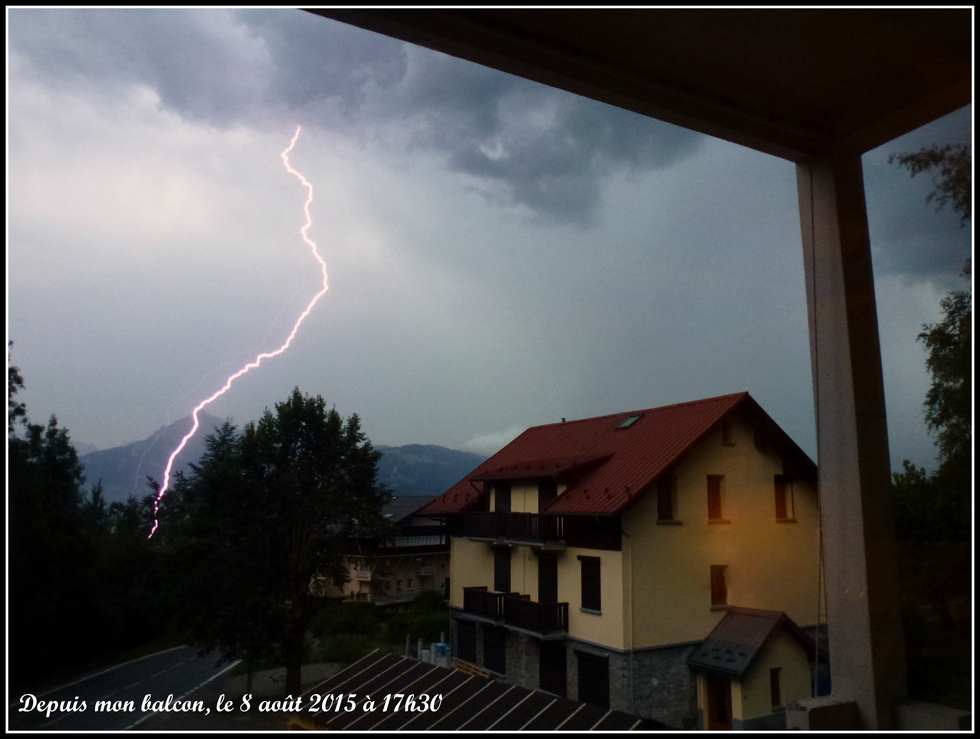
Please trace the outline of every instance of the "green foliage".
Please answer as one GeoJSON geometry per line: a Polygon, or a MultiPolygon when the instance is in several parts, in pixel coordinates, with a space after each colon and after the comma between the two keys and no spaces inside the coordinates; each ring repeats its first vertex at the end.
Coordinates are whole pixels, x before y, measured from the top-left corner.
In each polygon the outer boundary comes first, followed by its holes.
{"type": "Polygon", "coordinates": [[[376,640],[372,636],[356,633],[340,633],[333,635],[327,636],[317,643],[311,652],[309,663],[338,663],[348,665],[365,656],[376,648],[376,640]]]}
{"type": "Polygon", "coordinates": [[[207,453],[188,478],[179,477],[166,499],[163,532],[170,557],[171,576],[181,585],[182,619],[190,638],[205,651],[216,649],[224,658],[283,659],[287,668],[286,692],[298,693],[305,634],[323,600],[310,595],[309,586],[315,575],[330,577],[340,583],[347,577],[342,557],[357,537],[378,535],[388,529],[380,513],[388,492],[376,482],[376,466],[379,456],[361,431],[356,414],[344,421],[334,409],[327,410],[323,398],[304,396],[296,388],[290,398],[239,433],[228,423],[207,441],[207,453]]]}
{"type": "MultiPolygon", "coordinates": [[[[972,459],[971,418],[972,404],[972,309],[970,293],[956,290],[941,301],[944,318],[939,324],[924,326],[918,338],[928,351],[927,366],[934,379],[925,399],[925,418],[939,448],[939,468],[932,475],[905,459],[903,472],[893,476],[900,552],[909,695],[915,699],[968,709],[973,697],[970,659],[973,653],[969,605],[971,601],[972,567],[971,541],[972,459]]],[[[941,208],[949,202],[965,221],[971,218],[972,186],[970,147],[945,146],[894,157],[915,175],[938,167],[941,181],[927,199],[941,208]]],[[[967,260],[964,275],[969,276],[971,263],[967,260]]]]}
{"type": "MultiPolygon", "coordinates": [[[[24,388],[24,383],[23,378],[18,367],[9,364],[8,369],[8,438],[13,437],[17,423],[23,423],[26,419],[26,409],[24,404],[16,401],[14,398],[17,393],[24,388]]],[[[8,341],[8,349],[12,345],[13,341],[8,341]]]]}
{"type": "Polygon", "coordinates": [[[942,209],[948,202],[964,221],[971,219],[972,193],[972,151],[968,145],[946,145],[926,148],[914,153],[894,154],[889,157],[889,163],[896,161],[911,172],[911,176],[938,169],[939,179],[935,190],[927,196],[926,202],[937,202],[937,209],[942,209]]]}
{"type": "Polygon", "coordinates": [[[907,460],[903,460],[904,471],[893,475],[898,539],[905,541],[921,541],[928,542],[969,540],[972,520],[969,509],[969,497],[961,494],[961,490],[943,483],[940,477],[927,474],[924,468],[917,467],[907,460]]]}
{"type": "MultiPolygon", "coordinates": [[[[937,441],[939,468],[932,476],[905,459],[903,472],[894,476],[896,510],[900,538],[919,541],[962,540],[969,537],[971,529],[970,502],[972,495],[972,298],[968,291],[953,291],[940,302],[944,317],[939,323],[925,326],[917,338],[927,350],[927,367],[933,379],[924,403],[927,426],[937,441]]],[[[949,203],[964,221],[971,218],[972,191],[971,148],[963,145],[934,146],[914,153],[890,156],[889,161],[897,161],[914,175],[938,169],[939,181],[936,188],[927,198],[927,202],[936,201],[940,209],[949,203]]],[[[969,259],[963,275],[970,276],[969,259]]]]}
{"type": "Polygon", "coordinates": [[[927,424],[936,437],[942,463],[968,456],[971,449],[972,397],[972,302],[969,292],[956,291],[942,300],[941,305],[945,317],[940,323],[926,326],[917,339],[923,342],[928,352],[927,366],[933,378],[933,382],[927,394],[925,403],[927,424]]]}

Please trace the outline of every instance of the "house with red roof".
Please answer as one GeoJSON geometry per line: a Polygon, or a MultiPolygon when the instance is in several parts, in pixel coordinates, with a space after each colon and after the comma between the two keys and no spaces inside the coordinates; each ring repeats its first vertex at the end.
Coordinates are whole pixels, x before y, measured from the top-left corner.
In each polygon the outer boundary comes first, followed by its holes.
{"type": "MultiPolygon", "coordinates": [[[[782,673],[795,675],[792,686],[769,685],[778,705],[753,695],[749,714],[730,702],[745,697],[739,685],[760,683],[747,662],[739,674],[688,661],[734,607],[784,614],[785,622],[813,630],[819,622],[819,524],[815,464],[746,392],[690,402],[530,428],[423,509],[424,514],[445,519],[451,538],[450,587],[454,659],[483,668],[506,682],[653,719],[678,728],[706,727],[706,715],[723,715],[724,707],[704,705],[709,698],[720,701],[722,680],[729,680],[728,713],[749,728],[763,706],[766,725],[777,725],[785,704],[801,698],[801,680],[800,650],[779,651],[797,662],[782,673]],[[709,672],[713,691],[703,688],[709,672]]],[[[769,677],[780,674],[771,654],[762,656],[769,677]]]]}

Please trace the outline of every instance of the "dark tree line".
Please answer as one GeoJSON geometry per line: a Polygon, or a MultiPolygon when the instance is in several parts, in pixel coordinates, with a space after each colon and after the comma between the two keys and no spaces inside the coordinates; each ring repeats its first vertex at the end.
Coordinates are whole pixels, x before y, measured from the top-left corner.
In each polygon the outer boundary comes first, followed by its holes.
{"type": "MultiPolygon", "coordinates": [[[[969,284],[966,290],[954,290],[941,301],[943,317],[937,324],[925,325],[916,339],[923,344],[932,381],[924,402],[925,422],[937,445],[939,467],[931,473],[905,459],[903,472],[893,475],[902,580],[903,612],[910,698],[969,710],[973,696],[971,657],[973,653],[970,612],[973,557],[971,551],[973,490],[972,485],[972,302],[969,284]]],[[[913,173],[938,172],[939,183],[927,200],[941,208],[949,203],[965,223],[970,219],[972,198],[971,150],[964,146],[943,146],[891,158],[913,173]]],[[[970,263],[967,259],[962,275],[970,280],[970,263]]]]}
{"type": "MultiPolygon", "coordinates": [[[[946,541],[967,541],[972,534],[972,346],[972,298],[969,288],[952,292],[941,301],[943,319],[938,323],[924,326],[917,338],[927,351],[926,365],[933,379],[924,401],[925,421],[937,444],[939,467],[932,475],[908,460],[903,461],[904,472],[894,475],[899,535],[905,540],[946,541]]],[[[936,202],[939,210],[949,203],[964,223],[971,219],[972,191],[972,158],[970,147],[947,145],[891,157],[889,161],[895,161],[915,174],[936,171],[939,178],[936,188],[927,198],[927,202],[936,202]]],[[[968,281],[971,276],[971,264],[967,259],[962,274],[968,281]]]]}
{"type": "Polygon", "coordinates": [[[25,406],[15,398],[25,384],[17,366],[8,369],[9,660],[11,681],[22,686],[143,644],[191,644],[221,659],[271,660],[287,666],[286,692],[298,695],[308,627],[323,601],[310,595],[310,581],[316,576],[346,579],[342,558],[355,538],[388,532],[380,511],[389,494],[376,480],[377,453],[362,432],[356,414],[345,420],[320,397],[302,396],[300,390],[239,432],[228,422],[207,439],[207,452],[187,477],[180,474],[160,507],[160,528],[150,540],[154,494],[107,506],[99,485],[86,490],[83,470],[66,430],[52,417],[46,426],[30,423],[25,406]]]}
{"type": "Polygon", "coordinates": [[[8,369],[8,477],[7,481],[9,630],[8,652],[11,680],[22,684],[59,670],[79,666],[106,654],[131,648],[159,630],[164,612],[154,600],[149,582],[154,570],[153,552],[143,543],[148,508],[136,499],[107,506],[99,485],[87,490],[82,468],[67,429],[61,428],[53,415],[46,425],[31,423],[25,406],[15,398],[25,383],[17,366],[8,369]]]}

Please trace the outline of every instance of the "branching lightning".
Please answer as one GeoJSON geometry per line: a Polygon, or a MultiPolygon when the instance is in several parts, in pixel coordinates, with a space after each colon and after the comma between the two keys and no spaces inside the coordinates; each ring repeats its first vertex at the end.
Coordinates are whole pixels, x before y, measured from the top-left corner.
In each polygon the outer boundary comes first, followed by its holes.
{"type": "Polygon", "coordinates": [[[163,483],[157,494],[154,504],[154,522],[149,537],[153,536],[159,525],[158,516],[160,504],[169,487],[172,469],[175,459],[199,428],[198,412],[228,391],[235,380],[261,364],[262,360],[282,354],[290,345],[303,322],[319,300],[328,291],[328,280],[327,265],[319,253],[316,245],[309,237],[307,233],[312,224],[309,207],[313,199],[313,188],[311,183],[300,173],[290,166],[288,156],[294,147],[301,129],[298,125],[297,130],[285,151],[281,155],[286,170],[298,178],[307,191],[307,198],[304,205],[306,223],[300,230],[301,237],[310,248],[321,269],[323,280],[321,289],[312,299],[296,321],[285,342],[275,351],[259,354],[255,359],[227,378],[224,385],[216,392],[199,403],[192,411],[193,423],[192,427],[169,457],[163,477],[163,483]]]}

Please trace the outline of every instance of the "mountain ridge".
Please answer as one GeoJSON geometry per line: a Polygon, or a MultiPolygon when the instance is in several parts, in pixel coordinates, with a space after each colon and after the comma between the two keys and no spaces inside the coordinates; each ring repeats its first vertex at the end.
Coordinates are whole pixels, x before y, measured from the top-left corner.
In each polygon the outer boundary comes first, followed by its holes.
{"type": "MultiPolygon", "coordinates": [[[[167,459],[191,427],[192,419],[188,416],[160,429],[144,439],[117,447],[80,454],[79,459],[84,467],[87,485],[91,488],[101,481],[106,502],[125,502],[131,494],[141,498],[152,492],[147,483],[148,475],[161,483],[167,459]]],[[[440,495],[482,463],[488,457],[430,444],[410,444],[398,447],[374,445],[375,449],[383,453],[378,465],[378,481],[388,487],[394,495],[409,496],[440,495]]],[[[173,471],[188,473],[190,463],[198,463],[206,449],[205,439],[225,422],[201,411],[199,429],[175,460],[173,471]]]]}

